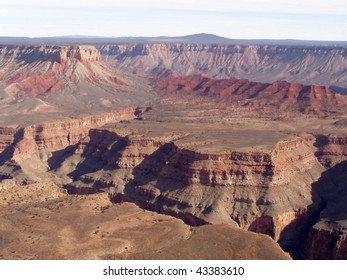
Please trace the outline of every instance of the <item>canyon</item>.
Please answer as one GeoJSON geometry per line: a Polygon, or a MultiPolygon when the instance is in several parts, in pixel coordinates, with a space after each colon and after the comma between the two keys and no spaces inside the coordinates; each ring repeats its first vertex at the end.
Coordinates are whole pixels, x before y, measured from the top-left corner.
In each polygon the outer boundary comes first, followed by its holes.
{"type": "Polygon", "coordinates": [[[325,259],[346,259],[346,197],[347,123],[346,112],[347,98],[342,94],[346,85],[346,49],[341,47],[227,46],[177,44],[121,44],[90,46],[2,46],[0,50],[0,191],[3,207],[1,223],[13,229],[13,238],[4,227],[0,231],[6,247],[0,251],[0,258],[25,258],[178,259],[182,258],[223,259],[288,259],[290,253],[292,258],[325,259]],[[47,236],[53,235],[55,226],[47,221],[51,218],[65,230],[57,237],[66,254],[43,255],[44,248],[51,245],[47,236]],[[153,236],[143,248],[139,245],[142,230],[153,236]],[[25,229],[13,221],[27,219],[25,215],[35,217],[25,229]],[[97,221],[84,226],[78,224],[79,216],[97,221]],[[102,244],[99,236],[104,231],[104,238],[111,247],[102,244]],[[27,245],[15,244],[15,235],[27,245]],[[27,235],[33,237],[36,245],[30,245],[27,235]],[[36,228],[38,224],[47,224],[47,228],[36,228]],[[33,187],[33,194],[26,193],[33,187]]]}
{"type": "Polygon", "coordinates": [[[316,46],[303,46],[255,45],[188,44],[171,44],[131,44],[106,45],[97,46],[104,60],[120,69],[141,75],[160,76],[173,75],[182,76],[198,74],[207,74],[212,77],[223,78],[228,78],[232,77],[251,80],[255,82],[271,83],[281,80],[309,85],[313,84],[334,86],[343,88],[347,88],[346,67],[346,47],[316,46]]]}

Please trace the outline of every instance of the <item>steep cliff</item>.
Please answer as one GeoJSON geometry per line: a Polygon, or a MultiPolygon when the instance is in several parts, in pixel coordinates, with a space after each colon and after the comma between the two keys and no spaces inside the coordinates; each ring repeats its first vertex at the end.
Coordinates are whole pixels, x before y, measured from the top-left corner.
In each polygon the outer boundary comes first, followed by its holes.
{"type": "Polygon", "coordinates": [[[5,46],[0,49],[0,59],[1,79],[7,83],[6,91],[12,95],[17,95],[22,93],[29,96],[44,95],[49,95],[79,82],[84,82],[106,86],[111,89],[120,84],[124,84],[112,71],[110,67],[101,61],[101,57],[99,52],[95,47],[89,46],[73,46],[69,47],[51,46],[40,46],[36,47],[18,46],[5,46]]]}
{"type": "Polygon", "coordinates": [[[307,240],[306,249],[307,259],[319,259],[323,260],[330,259],[336,259],[345,260],[347,257],[347,232],[346,223],[340,224],[342,223],[331,221],[321,221],[314,225],[311,229],[307,240]]]}
{"type": "MultiPolygon", "coordinates": [[[[80,141],[87,136],[91,128],[98,127],[110,122],[115,122],[127,119],[132,119],[136,117],[136,112],[140,109],[130,108],[116,112],[84,117],[77,119],[32,125],[25,127],[14,128],[10,127],[5,127],[0,130],[0,139],[4,139],[2,142],[2,150],[0,150],[0,161],[1,165],[0,173],[0,177],[7,178],[18,177],[18,180],[40,181],[47,177],[46,173],[49,169],[49,164],[46,162],[55,155],[57,151],[63,151],[57,154],[69,153],[69,147],[73,147],[80,141]],[[21,176],[16,173],[20,170],[21,176]]],[[[52,165],[57,164],[51,159],[52,165]]]]}
{"type": "Polygon", "coordinates": [[[72,192],[88,192],[104,190],[112,194],[114,201],[132,201],[146,208],[180,217],[192,224],[215,223],[236,223],[242,228],[271,235],[275,240],[294,238],[296,229],[287,230],[283,236],[283,229],[294,221],[301,219],[302,227],[311,214],[307,207],[313,203],[311,197],[311,185],[324,170],[315,157],[314,136],[301,137],[278,145],[272,153],[250,152],[212,153],[204,153],[177,146],[174,142],[144,138],[139,139],[133,135],[118,135],[117,131],[101,130],[90,130],[89,136],[80,142],[74,154],[67,158],[64,165],[75,164],[76,169],[68,175],[74,180],[67,188],[72,192]]]}
{"type": "Polygon", "coordinates": [[[245,46],[235,45],[210,45],[188,44],[172,44],[132,44],[106,45],[99,48],[104,60],[120,69],[130,71],[134,73],[157,76],[199,74],[203,73],[222,78],[229,77],[246,78],[254,81],[271,83],[281,79],[291,82],[297,82],[305,84],[332,85],[343,87],[347,87],[346,69],[347,65],[347,52],[345,47],[318,47],[254,45],[245,46]]]}
{"type": "MultiPolygon", "coordinates": [[[[312,186],[313,195],[317,201],[321,201],[323,208],[316,223],[310,230],[306,245],[306,252],[309,259],[347,259],[347,246],[346,242],[347,232],[347,209],[346,205],[347,191],[347,158],[345,154],[338,155],[335,148],[335,152],[331,155],[331,160],[327,160],[329,155],[324,154],[324,163],[329,163],[329,167],[312,186]]],[[[327,137],[334,143],[337,137],[327,137]]],[[[333,146],[336,144],[327,143],[327,147],[333,146]]],[[[340,146],[344,142],[338,141],[340,146]]]]}

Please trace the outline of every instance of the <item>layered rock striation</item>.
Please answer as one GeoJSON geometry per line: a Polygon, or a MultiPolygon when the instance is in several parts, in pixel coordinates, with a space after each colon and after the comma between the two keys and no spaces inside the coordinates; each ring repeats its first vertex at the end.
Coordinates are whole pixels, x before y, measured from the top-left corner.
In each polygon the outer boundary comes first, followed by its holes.
{"type": "MultiPolygon", "coordinates": [[[[86,194],[106,191],[113,202],[129,201],[147,209],[181,218],[190,225],[217,224],[224,223],[254,232],[267,234],[288,250],[304,250],[309,258],[343,258],[345,233],[340,225],[339,230],[329,228],[327,233],[326,225],[337,220],[345,221],[344,212],[345,183],[343,170],[346,159],[345,150],[345,140],[342,136],[305,134],[290,136],[281,140],[272,148],[260,150],[254,149],[239,149],[210,152],[196,148],[182,140],[185,136],[172,136],[157,134],[153,136],[146,136],[143,129],[130,129],[127,122],[123,122],[122,126],[95,128],[105,123],[134,118],[136,114],[147,110],[138,108],[133,110],[69,121],[27,127],[17,130],[10,145],[1,154],[3,163],[1,179],[7,179],[21,172],[17,179],[27,182],[50,180],[63,186],[72,193],[86,194]],[[326,240],[327,248],[336,248],[328,254],[314,252],[318,240],[326,240]]],[[[12,128],[2,129],[3,135],[10,142],[12,128]]]]}
{"type": "Polygon", "coordinates": [[[73,155],[66,159],[66,164],[78,162],[74,171],[68,175],[74,179],[67,187],[70,191],[79,193],[105,191],[111,194],[113,201],[130,201],[149,209],[177,216],[194,225],[209,223],[236,223],[239,227],[257,232],[265,233],[273,237],[276,241],[291,242],[300,234],[302,229],[308,230],[309,224],[314,222],[313,216],[317,215],[321,208],[321,203],[312,201],[311,184],[318,179],[324,169],[315,156],[314,136],[303,136],[293,140],[282,142],[270,153],[258,152],[204,153],[181,147],[173,142],[168,142],[149,139],[135,139],[127,134],[122,136],[114,132],[98,129],[90,131],[89,136],[80,142],[73,155]]]}
{"type": "Polygon", "coordinates": [[[2,46],[0,49],[0,66],[1,80],[7,84],[5,91],[14,96],[21,94],[27,95],[32,97],[39,95],[49,95],[80,82],[85,82],[94,85],[98,85],[113,89],[120,85],[125,83],[118,78],[114,70],[101,61],[101,56],[99,52],[95,47],[89,46],[39,46],[35,47],[27,46],[2,46]]]}
{"type": "Polygon", "coordinates": [[[128,44],[106,45],[99,48],[104,60],[122,69],[135,73],[156,76],[178,75],[183,76],[203,73],[220,78],[233,77],[250,79],[254,81],[271,83],[281,79],[291,82],[297,82],[305,84],[332,85],[340,87],[347,87],[346,69],[347,57],[347,51],[345,47],[284,46],[256,45],[243,46],[239,45],[213,45],[191,44],[172,44],[128,44]]]}
{"type": "Polygon", "coordinates": [[[319,114],[333,114],[339,112],[344,112],[347,104],[347,100],[344,96],[337,93],[328,87],[315,85],[307,86],[295,83],[289,83],[285,81],[277,81],[271,84],[254,82],[244,79],[238,79],[234,78],[228,79],[221,79],[211,78],[205,75],[196,75],[184,77],[168,77],[155,80],[155,87],[160,91],[170,95],[174,99],[178,97],[183,98],[206,98],[220,102],[228,102],[231,106],[240,107],[249,107],[262,110],[266,108],[275,109],[280,111],[310,113],[319,114]]]}

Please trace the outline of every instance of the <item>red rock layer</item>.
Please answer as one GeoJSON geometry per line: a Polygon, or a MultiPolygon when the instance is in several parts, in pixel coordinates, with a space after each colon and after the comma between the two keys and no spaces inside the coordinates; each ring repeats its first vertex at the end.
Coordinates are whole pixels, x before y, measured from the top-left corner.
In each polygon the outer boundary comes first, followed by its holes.
{"type": "Polygon", "coordinates": [[[0,79],[5,81],[13,93],[23,93],[28,96],[45,95],[49,95],[62,89],[68,84],[76,84],[80,82],[86,82],[95,85],[114,89],[118,85],[124,85],[125,83],[115,75],[115,71],[109,66],[101,61],[101,57],[99,52],[95,47],[89,46],[73,46],[69,47],[51,46],[40,46],[38,47],[6,47],[0,48],[0,65],[2,72],[0,79]]]}
{"type": "Polygon", "coordinates": [[[159,78],[155,80],[155,85],[157,89],[165,93],[175,96],[207,98],[221,102],[225,102],[235,106],[246,106],[259,109],[268,108],[272,108],[282,111],[323,114],[328,113],[335,113],[339,111],[344,111],[347,104],[347,99],[343,96],[336,93],[328,87],[311,85],[307,86],[300,84],[289,83],[285,81],[278,81],[271,84],[254,82],[244,79],[238,79],[234,78],[226,79],[221,79],[211,78],[204,75],[193,75],[195,76],[159,78]]]}
{"type": "Polygon", "coordinates": [[[334,259],[347,260],[347,235],[341,230],[335,229],[321,228],[314,226],[310,231],[306,245],[306,253],[308,259],[322,259],[320,260],[334,259]]]}

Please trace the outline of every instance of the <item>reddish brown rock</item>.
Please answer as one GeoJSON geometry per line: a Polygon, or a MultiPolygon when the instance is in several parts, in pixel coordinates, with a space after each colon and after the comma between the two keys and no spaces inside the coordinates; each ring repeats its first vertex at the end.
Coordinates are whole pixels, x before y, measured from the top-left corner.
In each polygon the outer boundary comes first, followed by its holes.
{"type": "Polygon", "coordinates": [[[95,47],[89,46],[41,46],[37,47],[4,47],[1,49],[0,56],[4,65],[1,80],[7,81],[9,91],[20,93],[24,93],[31,97],[38,95],[49,95],[63,89],[70,83],[77,84],[75,83],[86,82],[92,84],[96,84],[114,89],[119,85],[125,85],[126,83],[116,76],[111,68],[106,64],[101,61],[101,57],[99,52],[95,47]]]}
{"type": "Polygon", "coordinates": [[[293,84],[283,81],[279,81],[269,84],[252,82],[244,79],[240,80],[235,78],[227,79],[222,79],[210,78],[204,75],[194,75],[196,76],[176,77],[168,77],[155,80],[155,85],[158,90],[167,94],[173,98],[206,98],[220,102],[226,102],[232,106],[244,106],[262,110],[266,108],[274,109],[280,112],[291,112],[312,113],[320,115],[325,115],[340,112],[345,112],[347,103],[346,97],[336,93],[328,87],[315,85],[307,86],[300,84],[293,84]]]}
{"type": "Polygon", "coordinates": [[[321,260],[334,259],[344,260],[347,259],[347,236],[346,227],[334,222],[327,222],[321,221],[311,228],[307,241],[306,246],[306,253],[308,259],[317,259],[321,260]]]}

